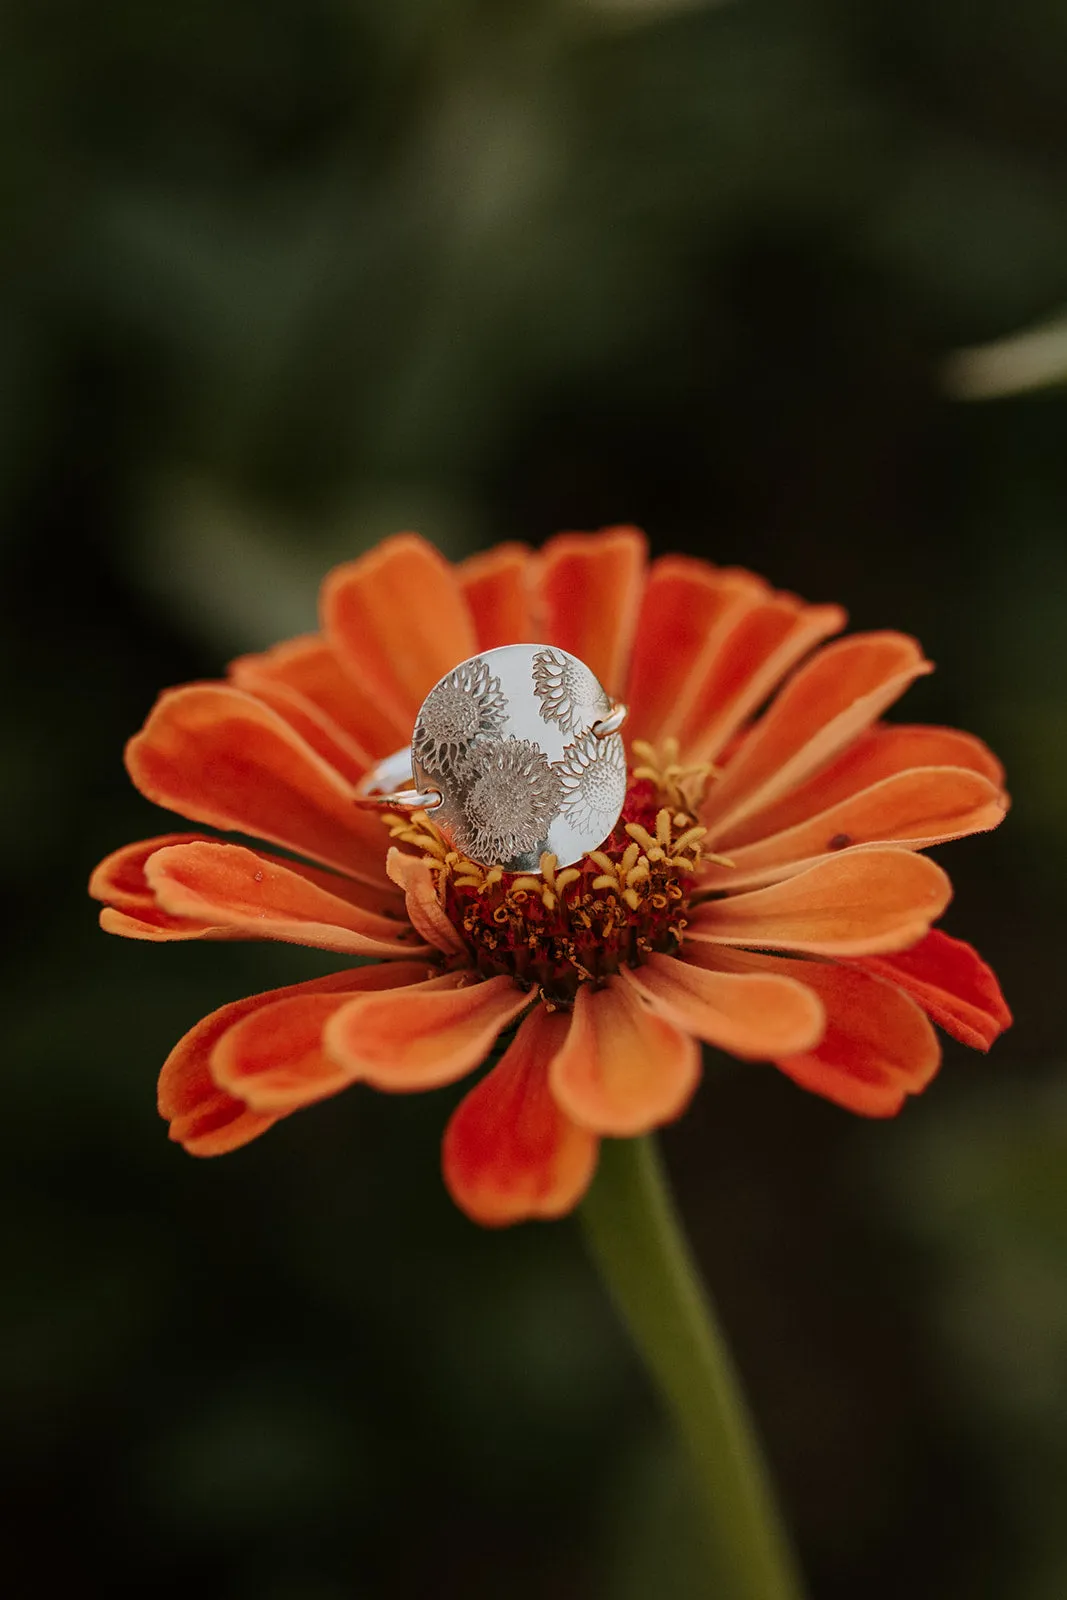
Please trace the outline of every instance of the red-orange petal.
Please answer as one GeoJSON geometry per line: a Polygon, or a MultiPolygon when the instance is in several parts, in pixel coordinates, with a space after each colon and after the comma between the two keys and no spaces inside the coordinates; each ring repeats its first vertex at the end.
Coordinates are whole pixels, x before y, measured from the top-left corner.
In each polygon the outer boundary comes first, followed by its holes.
{"type": "Polygon", "coordinates": [[[720,1049],[745,1059],[770,1060],[781,1054],[805,1050],[817,1043],[826,1025],[822,1007],[814,993],[796,978],[770,971],[755,973],[726,972],[711,966],[716,954],[711,946],[689,946],[683,958],[653,953],[639,969],[624,969],[622,976],[643,994],[655,1011],[675,1026],[720,1049]]]}
{"type": "Polygon", "coordinates": [[[568,1015],[538,1006],[527,1016],[498,1064],[467,1094],[450,1119],[443,1140],[443,1175],[452,1198],[469,1217],[484,1226],[502,1226],[528,1219],[557,1217],[571,1210],[587,1189],[595,1168],[599,1142],[595,1134],[577,1125],[560,1109],[548,1086],[548,1066],[568,1036],[568,1015]]]}
{"type": "Polygon", "coordinates": [[[351,1083],[351,1077],[324,1048],[323,1037],[326,1024],[354,995],[392,991],[426,981],[426,963],[408,961],[369,966],[346,974],[343,988],[326,992],[295,992],[262,1006],[235,1022],[219,1037],[210,1055],[210,1073],[219,1088],[234,1095],[257,1112],[280,1116],[341,1091],[351,1083]]]}
{"type": "Polygon", "coordinates": [[[875,1117],[893,1116],[900,1109],[906,1096],[922,1092],[939,1067],[941,1054],[936,1034],[919,1006],[899,989],[851,966],[790,961],[783,964],[818,995],[825,1008],[828,1023],[822,1040],[813,1050],[777,1059],[779,1068],[801,1086],[859,1114],[875,1117]]]}
{"type": "Polygon", "coordinates": [[[774,802],[749,812],[725,829],[717,829],[718,847],[727,852],[763,839],[797,825],[885,779],[908,771],[934,767],[962,768],[982,775],[997,789],[1003,788],[1003,767],[984,742],[965,732],[931,725],[879,724],[867,730],[827,765],[774,802]]]}
{"type": "Polygon", "coordinates": [[[699,1083],[701,1067],[699,1042],[643,1002],[633,986],[614,976],[601,988],[580,987],[574,1005],[570,1033],[549,1066],[549,1087],[560,1106],[574,1121],[599,1134],[623,1137],[644,1133],[681,1115],[699,1083]]]}
{"type": "Polygon", "coordinates": [[[483,1062],[499,1035],[531,1004],[534,997],[505,976],[473,981],[469,972],[457,972],[405,989],[403,993],[360,996],[350,1002],[326,1025],[326,1048],[352,1079],[361,1078],[384,1091],[407,1092],[437,1087],[460,1078],[483,1062]]]}
{"type": "Polygon", "coordinates": [[[201,842],[167,847],[150,857],[145,874],[161,908],[172,916],[198,919],[234,930],[244,937],[286,941],[354,955],[386,957],[416,954],[425,949],[408,923],[377,914],[323,887],[322,875],[311,876],[298,863],[286,864],[241,846],[217,842],[201,842]]]}
{"type": "Polygon", "coordinates": [[[92,897],[105,903],[100,916],[101,927],[108,932],[151,942],[165,942],[196,939],[216,939],[233,937],[229,930],[210,923],[169,915],[158,906],[145,876],[145,864],[159,849],[201,841],[202,834],[173,833],[131,843],[110,854],[94,869],[89,881],[89,892],[92,897]]]}
{"type": "Polygon", "coordinates": [[[966,1045],[986,1052],[1001,1032],[1012,1024],[1012,1017],[995,975],[970,944],[934,929],[915,946],[891,956],[863,958],[853,964],[904,989],[941,1028],[966,1045]]]}
{"type": "Polygon", "coordinates": [[[763,884],[800,871],[828,854],[852,847],[891,844],[921,849],[995,827],[1004,818],[1007,798],[988,778],[963,768],[931,768],[914,769],[885,779],[785,831],[729,852],[730,866],[710,859],[699,871],[700,889],[737,890],[763,884]]]}
{"type": "Polygon", "coordinates": [[[231,679],[237,686],[254,695],[278,713],[323,760],[351,784],[358,784],[373,764],[373,758],[321,709],[299,692],[264,675],[246,670],[239,672],[231,670],[231,679]]]}
{"type": "Polygon", "coordinates": [[[721,944],[829,955],[863,955],[903,949],[921,939],[951,899],[951,886],[945,873],[929,859],[897,848],[873,848],[827,857],[810,868],[767,887],[702,903],[692,911],[685,939],[707,940],[721,944]]]}
{"type": "Polygon", "coordinates": [[[157,1104],[162,1117],[170,1123],[170,1138],[195,1155],[208,1156],[221,1154],[246,1144],[277,1122],[279,1113],[266,1114],[250,1110],[243,1099],[237,1098],[217,1086],[210,1069],[211,1052],[227,1030],[252,1013],[295,995],[333,992],[344,988],[358,973],[345,972],[249,997],[225,1005],[198,1022],[171,1051],[160,1073],[157,1104]]]}
{"type": "Polygon", "coordinates": [[[334,569],[325,580],[321,598],[323,628],[351,676],[410,732],[418,708],[439,677],[476,652],[477,642],[471,616],[451,565],[425,539],[410,533],[390,537],[363,557],[334,569]]]}
{"type": "Polygon", "coordinates": [[[701,676],[690,697],[679,731],[682,758],[693,762],[717,760],[733,738],[785,676],[817,644],[846,625],[846,612],[834,605],[810,606],[785,593],[770,593],[741,608],[703,666],[701,676]]]}
{"type": "Polygon", "coordinates": [[[97,900],[124,910],[131,911],[155,908],[154,897],[145,876],[145,864],[159,849],[203,841],[204,835],[193,833],[170,833],[130,843],[109,854],[94,868],[89,881],[89,894],[97,900]]]}
{"type": "Polygon", "coordinates": [[[387,882],[384,868],[386,836],[379,819],[354,805],[352,787],[321,759],[279,715],[253,696],[224,684],[204,683],[171,690],[160,696],[141,732],[127,745],[126,758],[131,777],[141,792],[156,803],[215,827],[254,835],[307,855],[372,885],[387,882]]]}
{"type": "Polygon", "coordinates": [[[99,923],[102,930],[115,935],[145,942],[177,942],[199,940],[213,941],[238,939],[242,936],[231,929],[171,917],[162,911],[149,909],[133,914],[106,905],[100,910],[99,923]]]}
{"type": "Polygon", "coordinates": [[[478,652],[522,642],[540,642],[543,630],[537,613],[535,585],[535,558],[527,546],[516,543],[505,543],[471,557],[457,565],[456,576],[472,616],[478,652]]]}
{"type": "Polygon", "coordinates": [[[718,569],[703,561],[681,556],[664,556],[650,566],[636,629],[626,694],[629,710],[627,736],[656,743],[681,732],[691,702],[707,676],[708,668],[738,617],[767,595],[766,585],[753,575],[734,569],[718,569]]]}
{"type": "Polygon", "coordinates": [[[724,774],[711,788],[701,814],[717,841],[737,819],[757,806],[762,807],[795,787],[865,731],[916,677],[932,670],[914,640],[894,632],[854,635],[823,647],[793,675],[729,760],[724,774]]]}
{"type": "Polygon", "coordinates": [[[388,852],[387,868],[390,878],[404,891],[407,914],[412,925],[429,944],[451,956],[467,956],[467,948],[457,929],[448,916],[438,898],[434,868],[426,858],[410,855],[394,847],[388,852]]]}
{"type": "Polygon", "coordinates": [[[230,663],[229,674],[237,686],[265,697],[265,685],[295,693],[318,708],[360,748],[379,760],[405,745],[410,736],[410,722],[390,715],[345,669],[329,641],[321,634],[298,636],[260,653],[243,656],[230,663]]]}
{"type": "Polygon", "coordinates": [[[626,679],[628,661],[642,592],[647,542],[639,529],[618,526],[595,533],[561,533],[546,543],[541,553],[539,597],[545,630],[544,642],[560,646],[586,662],[610,695],[621,694],[626,679]]]}

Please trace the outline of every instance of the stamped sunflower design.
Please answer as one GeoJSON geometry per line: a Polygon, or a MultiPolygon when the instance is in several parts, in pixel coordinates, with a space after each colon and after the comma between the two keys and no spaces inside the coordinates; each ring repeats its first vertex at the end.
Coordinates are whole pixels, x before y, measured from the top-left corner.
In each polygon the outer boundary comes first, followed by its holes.
{"type": "Polygon", "coordinates": [[[559,811],[562,794],[562,779],[538,745],[530,740],[510,738],[473,746],[464,774],[467,786],[461,815],[454,828],[457,845],[473,859],[502,865],[507,870],[520,870],[536,866],[551,824],[559,811]]]}
{"type": "Polygon", "coordinates": [[[540,713],[543,721],[556,723],[564,733],[572,733],[586,726],[603,712],[600,703],[604,695],[600,685],[589,669],[580,661],[557,650],[546,648],[535,654],[532,669],[535,693],[540,703],[540,713]]]}
{"type": "Polygon", "coordinates": [[[626,763],[623,741],[617,736],[600,739],[588,731],[565,748],[562,758],[554,765],[562,784],[560,810],[570,824],[581,833],[600,831],[609,832],[618,816],[627,787],[626,763]]]}
{"type": "Polygon", "coordinates": [[[477,740],[499,738],[506,718],[507,702],[498,679],[480,657],[474,657],[446,675],[430,692],[416,721],[412,741],[413,754],[421,766],[432,775],[447,778],[456,777],[477,740]]]}

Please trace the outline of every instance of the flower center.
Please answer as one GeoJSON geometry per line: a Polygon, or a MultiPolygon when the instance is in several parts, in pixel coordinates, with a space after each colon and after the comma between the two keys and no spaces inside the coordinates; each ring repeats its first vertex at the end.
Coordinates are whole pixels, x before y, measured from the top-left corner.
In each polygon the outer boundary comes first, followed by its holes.
{"type": "MultiPolygon", "coordinates": [[[[651,952],[675,953],[681,943],[705,829],[697,824],[691,773],[656,759],[647,746],[636,743],[635,755],[652,758],[632,771],[620,821],[602,847],[561,872],[553,855],[541,856],[541,876],[505,874],[499,866],[486,868],[449,847],[426,812],[387,819],[395,841],[425,855],[436,871],[440,902],[466,945],[471,965],[484,977],[504,974],[537,991],[550,1006],[569,1007],[582,983],[600,984],[624,965],[639,966],[651,952]]],[[[701,789],[708,770],[697,773],[701,789]]]]}

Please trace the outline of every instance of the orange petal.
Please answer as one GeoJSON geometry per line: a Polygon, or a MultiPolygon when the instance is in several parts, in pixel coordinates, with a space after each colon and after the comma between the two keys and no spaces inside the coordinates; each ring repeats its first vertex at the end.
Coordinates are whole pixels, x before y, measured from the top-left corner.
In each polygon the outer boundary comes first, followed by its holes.
{"type": "Polygon", "coordinates": [[[381,916],[323,887],[321,875],[311,876],[296,863],[286,864],[263,856],[242,846],[211,841],[167,847],[150,857],[145,874],[162,909],[171,915],[196,918],[239,931],[244,937],[280,940],[361,956],[411,955],[421,951],[417,936],[407,923],[381,916]]]}
{"type": "Polygon", "coordinates": [[[894,724],[881,724],[869,729],[828,764],[776,801],[746,813],[727,829],[717,829],[717,843],[727,852],[792,827],[885,779],[910,770],[934,767],[964,768],[982,775],[999,790],[1003,785],[1003,768],[983,741],[960,731],[934,726],[894,724]]]}
{"type": "Polygon", "coordinates": [[[156,803],[215,827],[251,834],[307,855],[371,884],[383,884],[386,835],[379,819],[354,805],[351,787],[312,750],[278,714],[252,696],[223,684],[205,683],[172,690],[161,696],[142,730],[127,746],[126,758],[131,777],[141,792],[156,803]]]}
{"type": "Polygon", "coordinates": [[[933,670],[914,641],[898,633],[856,635],[825,646],[794,674],[730,759],[725,772],[710,790],[701,816],[718,840],[737,817],[780,796],[796,786],[861,734],[918,676],[933,670]]]}
{"type": "Polygon", "coordinates": [[[433,1088],[456,1080],[482,1062],[498,1037],[532,1002],[533,996],[504,975],[472,982],[470,972],[458,972],[438,977],[399,993],[361,996],[350,1002],[327,1024],[326,1048],[351,1078],[362,1078],[382,1090],[404,1092],[433,1088]]]}
{"type": "Polygon", "coordinates": [[[570,1031],[548,1070],[551,1090],[562,1109],[579,1124],[601,1134],[625,1137],[642,1133],[680,1116],[698,1085],[701,1067],[699,1043],[642,1002],[633,986],[615,976],[599,989],[581,985],[575,1001],[570,1031]]]}
{"type": "Polygon", "coordinates": [[[894,986],[851,967],[813,962],[779,962],[815,991],[826,1009],[827,1025],[823,1039],[813,1050],[781,1058],[775,1063],[798,1084],[856,1113],[876,1117],[895,1115],[907,1095],[919,1093],[937,1072],[941,1054],[936,1034],[918,1005],[894,986]]]}
{"type": "Polygon", "coordinates": [[[158,1089],[158,1106],[161,1116],[170,1123],[170,1137],[194,1155],[219,1155],[249,1142],[278,1120],[278,1115],[251,1111],[246,1104],[218,1087],[209,1069],[212,1050],[228,1029],[255,1012],[295,995],[334,992],[350,984],[359,973],[346,972],[248,997],[224,1006],[198,1022],[172,1050],[162,1068],[158,1089]]]}
{"type": "Polygon", "coordinates": [[[891,956],[863,959],[855,965],[902,988],[946,1031],[966,1045],[986,1051],[1003,1030],[1012,1024],[1012,1015],[1004,999],[995,974],[970,945],[934,929],[915,946],[891,956]]]}
{"type": "Polygon", "coordinates": [[[638,619],[626,695],[629,711],[627,736],[657,743],[681,732],[687,712],[724,640],[739,616],[767,594],[766,585],[752,575],[732,569],[718,569],[704,562],[681,556],[665,556],[651,564],[638,619]]]}
{"type": "Polygon", "coordinates": [[[825,1023],[822,1007],[813,992],[797,979],[770,972],[740,973],[717,970],[709,966],[715,955],[709,946],[687,949],[685,959],[653,953],[639,969],[624,969],[622,976],[643,994],[656,1012],[679,1028],[735,1056],[767,1061],[781,1054],[808,1049],[820,1040],[825,1023]]]}
{"type": "Polygon", "coordinates": [[[788,594],[774,593],[757,597],[734,615],[702,665],[700,677],[691,694],[678,730],[683,759],[707,762],[718,758],[735,734],[779,684],[788,671],[820,641],[845,626],[846,616],[840,606],[809,606],[788,594]]]}
{"type": "Polygon", "coordinates": [[[395,962],[358,969],[345,975],[344,987],[326,992],[295,992],[256,1009],[236,1022],[221,1035],[210,1054],[210,1071],[214,1082],[259,1113],[282,1115],[347,1088],[352,1078],[324,1049],[323,1037],[326,1024],[354,995],[393,991],[425,981],[427,969],[424,962],[395,962]]]}
{"type": "Polygon", "coordinates": [[[433,867],[425,858],[409,855],[394,847],[388,852],[387,870],[391,879],[404,891],[408,918],[412,925],[429,944],[450,955],[468,956],[467,947],[439,901],[433,867]]]}
{"type": "Polygon", "coordinates": [[[89,882],[89,894],[106,905],[100,916],[101,927],[106,931],[127,937],[155,942],[197,939],[215,939],[233,937],[229,930],[210,923],[169,915],[158,906],[145,876],[145,864],[159,849],[203,840],[203,835],[172,833],[129,844],[110,854],[94,869],[89,882]]]}
{"type": "Polygon", "coordinates": [[[540,641],[543,631],[535,612],[535,562],[529,547],[516,543],[506,543],[467,559],[455,569],[460,588],[468,604],[475,630],[477,650],[482,651],[515,643],[540,641]]]}
{"type": "Polygon", "coordinates": [[[277,712],[323,760],[351,784],[357,785],[373,764],[373,758],[324,712],[299,692],[252,671],[244,670],[239,674],[231,671],[232,681],[247,692],[253,694],[277,712]]]}
{"type": "Polygon", "coordinates": [[[243,656],[230,664],[229,674],[237,686],[265,697],[265,684],[277,690],[287,690],[312,703],[357,745],[378,760],[401,748],[410,738],[410,721],[390,716],[344,668],[331,644],[321,634],[295,637],[262,653],[243,656]]]}
{"type": "Polygon", "coordinates": [[[685,939],[707,940],[728,945],[791,950],[830,955],[859,955],[903,949],[922,938],[950,900],[952,888],[945,873],[928,859],[897,848],[869,849],[830,856],[800,873],[765,888],[702,903],[691,914],[685,939]]]}
{"type": "Polygon", "coordinates": [[[450,1194],[466,1215],[485,1226],[500,1226],[536,1217],[557,1217],[571,1210],[587,1189],[597,1162],[597,1136],[574,1123],[558,1106],[548,1087],[548,1065],[567,1037],[570,1018],[539,1005],[526,1018],[499,1063],[470,1091],[450,1118],[443,1141],[443,1174],[450,1194]]]}
{"type": "Polygon", "coordinates": [[[478,650],[474,626],[451,565],[428,543],[416,534],[400,534],[388,539],[359,559],[336,568],[324,581],[321,604],[323,628],[350,674],[409,734],[421,702],[439,678],[478,650]]]}
{"type": "Polygon", "coordinates": [[[982,775],[965,769],[931,767],[891,776],[788,830],[730,852],[730,866],[710,860],[699,873],[700,889],[736,890],[770,882],[803,869],[829,853],[856,846],[894,843],[918,850],[997,826],[1004,816],[1007,802],[1001,791],[982,775]]]}
{"type": "Polygon", "coordinates": [[[633,527],[615,527],[595,533],[562,533],[547,542],[541,553],[539,594],[544,617],[545,643],[558,645],[580,658],[594,672],[610,695],[620,694],[627,677],[627,665],[642,592],[646,547],[644,535],[633,527]]]}
{"type": "Polygon", "coordinates": [[[243,936],[229,928],[171,917],[159,910],[147,910],[137,913],[130,913],[106,906],[101,909],[99,923],[102,930],[119,936],[147,942],[176,942],[196,940],[218,941],[239,939],[243,936]]]}
{"type": "Polygon", "coordinates": [[[145,863],[159,849],[203,841],[205,836],[193,833],[169,833],[125,845],[104,858],[92,872],[89,882],[89,893],[93,898],[125,910],[132,911],[155,908],[154,896],[145,876],[145,863]]]}

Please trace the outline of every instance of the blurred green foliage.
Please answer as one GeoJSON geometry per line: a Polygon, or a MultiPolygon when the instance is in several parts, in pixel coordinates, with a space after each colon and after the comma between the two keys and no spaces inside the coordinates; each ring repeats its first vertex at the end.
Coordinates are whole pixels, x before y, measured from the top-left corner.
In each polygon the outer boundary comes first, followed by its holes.
{"type": "Polygon", "coordinates": [[[959,898],[947,921],[995,961],[1020,1020],[987,1063],[949,1046],[941,1080],[895,1124],[869,1126],[805,1096],[771,1071],[714,1062],[693,1111],[665,1140],[683,1206],[745,1372],[818,1600],[1058,1600],[1067,1590],[1067,1099],[1064,1094],[1062,885],[1067,864],[1067,400],[1060,394],[961,407],[939,387],[948,356],[1055,316],[1067,298],[1067,8],[1051,0],[871,0],[630,0],[186,1],[9,0],[0,17],[5,86],[0,115],[0,522],[5,683],[0,845],[11,936],[3,980],[6,1330],[0,1371],[10,1592],[293,1599],[697,1596],[686,1471],[566,1224],[483,1235],[450,1209],[436,1167],[448,1095],[389,1101],[356,1092],[302,1115],[224,1163],[196,1163],[167,1143],[152,1104],[156,1067],[180,1032],[217,1003],[317,971],[315,956],[286,948],[147,948],[105,939],[81,888],[96,858],[159,822],[124,779],[120,750],[162,685],[218,672],[229,655],[311,625],[321,572],[395,528],[416,525],[454,555],[496,539],[624,520],[646,525],[656,545],[750,566],[814,599],[846,601],[856,624],[917,631],[941,669],[910,696],[907,717],[958,722],[988,737],[1006,759],[1017,805],[1003,834],[949,852],[959,898]]]}

